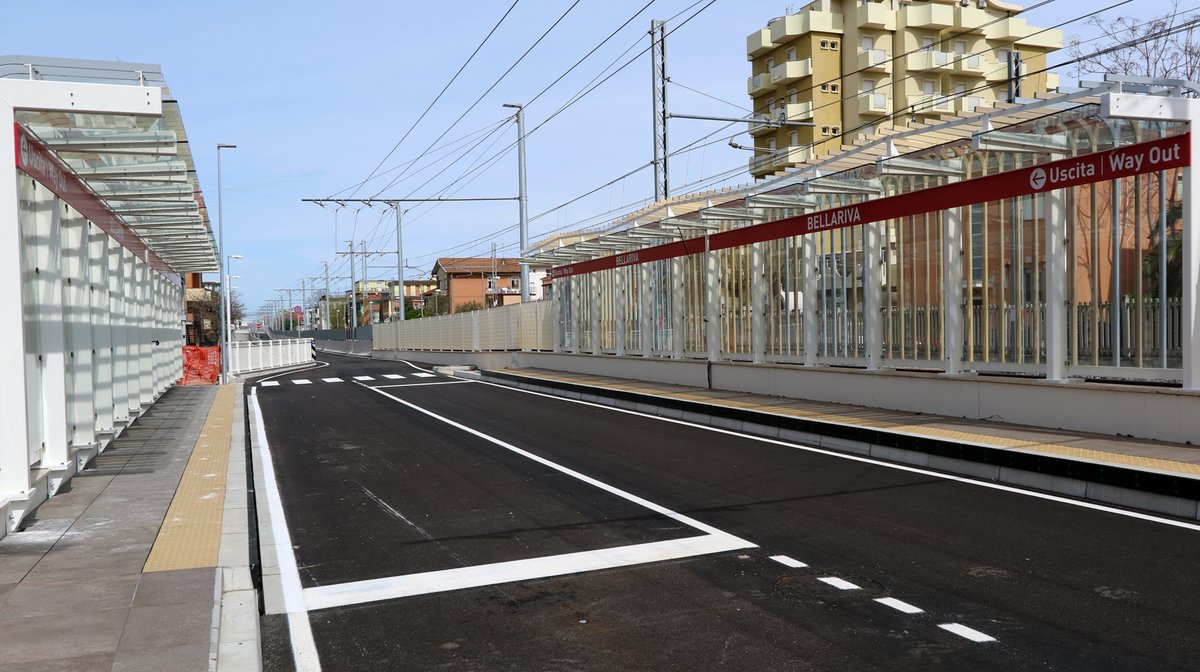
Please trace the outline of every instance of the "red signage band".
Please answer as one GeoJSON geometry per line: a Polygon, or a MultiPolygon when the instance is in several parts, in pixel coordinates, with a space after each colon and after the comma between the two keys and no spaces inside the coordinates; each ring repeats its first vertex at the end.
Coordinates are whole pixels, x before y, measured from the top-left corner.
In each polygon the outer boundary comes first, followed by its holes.
{"type": "Polygon", "coordinates": [[[799,235],[839,229],[846,227],[965,206],[985,201],[1000,200],[1164,170],[1190,166],[1190,133],[1002,173],[816,212],[597,259],[551,268],[550,278],[559,278],[714,250],[726,249],[799,235]]]}
{"type": "Polygon", "coordinates": [[[16,167],[44,186],[105,232],[120,244],[176,285],[182,284],[180,275],[164,260],[148,247],[144,240],[140,237],[55,154],[34,135],[18,123],[14,123],[14,135],[16,167]]]}

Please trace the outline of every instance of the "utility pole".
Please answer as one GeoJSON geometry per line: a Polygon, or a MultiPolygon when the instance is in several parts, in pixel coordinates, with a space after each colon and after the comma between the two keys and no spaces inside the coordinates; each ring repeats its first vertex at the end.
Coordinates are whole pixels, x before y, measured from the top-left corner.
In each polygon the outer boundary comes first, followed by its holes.
{"type": "Polygon", "coordinates": [[[324,266],[325,292],[325,308],[323,318],[323,325],[326,330],[332,328],[330,318],[330,306],[331,298],[329,278],[328,262],[323,262],[324,266]]]}
{"type": "Polygon", "coordinates": [[[302,297],[300,305],[302,309],[301,316],[300,328],[302,331],[307,321],[307,310],[306,287],[306,282],[303,277],[301,280],[301,295],[302,297]]]}
{"type": "Polygon", "coordinates": [[[669,197],[667,111],[667,82],[665,48],[665,22],[660,20],[652,20],[650,32],[651,42],[652,88],[653,113],[655,201],[661,201],[669,197]]]}
{"type": "MultiPolygon", "coordinates": [[[[524,258],[528,244],[528,219],[527,196],[525,142],[525,134],[523,104],[504,104],[503,107],[516,109],[516,121],[518,129],[518,171],[519,233],[519,250],[518,257],[524,258]]],[[[528,302],[530,298],[529,283],[529,265],[521,261],[520,266],[520,274],[521,296],[522,303],[528,302]]]]}
{"type": "Polygon", "coordinates": [[[1020,52],[1015,49],[1009,52],[1008,67],[1008,103],[1015,103],[1021,94],[1021,72],[1023,67],[1020,52]]]}
{"type": "Polygon", "coordinates": [[[402,223],[403,211],[398,204],[395,206],[397,261],[398,292],[399,304],[398,317],[394,318],[399,321],[404,321],[405,317],[405,294],[403,252],[402,231],[402,223]]]}
{"type": "Polygon", "coordinates": [[[495,242],[491,242],[491,261],[492,269],[490,282],[486,284],[491,290],[491,307],[495,307],[497,302],[496,299],[499,288],[498,284],[496,246],[495,242]]]}
{"type": "Polygon", "coordinates": [[[357,296],[354,273],[354,247],[352,241],[346,241],[348,244],[350,260],[349,269],[350,267],[351,295],[351,315],[349,320],[351,333],[351,340],[355,340],[357,328],[357,296]]]}

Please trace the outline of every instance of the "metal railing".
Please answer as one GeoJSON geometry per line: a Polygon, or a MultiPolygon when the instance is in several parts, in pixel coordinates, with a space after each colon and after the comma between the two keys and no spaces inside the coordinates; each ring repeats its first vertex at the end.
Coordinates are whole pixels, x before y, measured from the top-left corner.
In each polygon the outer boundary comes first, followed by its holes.
{"type": "Polygon", "coordinates": [[[311,338],[288,339],[238,342],[229,343],[230,357],[230,373],[234,375],[303,364],[313,361],[313,347],[311,338]]]}

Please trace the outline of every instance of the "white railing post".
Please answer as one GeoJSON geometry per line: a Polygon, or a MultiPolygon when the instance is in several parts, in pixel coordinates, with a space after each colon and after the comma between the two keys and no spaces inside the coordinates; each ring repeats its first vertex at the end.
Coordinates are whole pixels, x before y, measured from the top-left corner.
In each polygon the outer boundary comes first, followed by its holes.
{"type": "MultiPolygon", "coordinates": [[[[706,250],[704,254],[704,294],[705,298],[703,320],[707,357],[709,361],[719,361],[721,353],[721,332],[722,326],[720,280],[719,251],[706,250]]],[[[708,244],[706,237],[706,249],[708,244]]]]}
{"type": "Polygon", "coordinates": [[[817,262],[816,239],[817,234],[807,234],[802,237],[801,245],[803,269],[802,320],[805,366],[816,366],[817,362],[820,320],[817,314],[818,305],[816,269],[817,262]]]}
{"type": "Polygon", "coordinates": [[[1068,269],[1065,246],[1067,222],[1064,206],[1066,192],[1060,188],[1045,193],[1045,272],[1046,294],[1045,305],[1046,379],[1052,381],[1065,381],[1065,372],[1069,326],[1066,304],[1067,298],[1067,275],[1068,269]]]}
{"type": "Polygon", "coordinates": [[[651,271],[652,264],[647,263],[639,265],[640,280],[639,287],[640,293],[639,310],[641,337],[641,356],[650,357],[653,351],[653,342],[656,336],[654,325],[654,300],[651,271]]]}
{"type": "Polygon", "coordinates": [[[752,345],[753,361],[758,364],[765,361],[766,346],[768,333],[767,325],[768,297],[766,277],[765,244],[761,242],[751,244],[751,313],[752,345]]]}
{"type": "Polygon", "coordinates": [[[626,267],[614,269],[614,291],[615,342],[617,356],[624,356],[626,352],[626,304],[627,300],[626,275],[635,269],[626,267]]]}
{"type": "MultiPolygon", "coordinates": [[[[945,337],[944,342],[945,373],[955,375],[962,373],[964,335],[963,300],[963,266],[962,262],[963,240],[961,208],[951,208],[944,211],[943,218],[943,268],[942,287],[945,337]]],[[[954,183],[957,179],[951,178],[946,183],[954,183]]]]}
{"type": "Polygon", "coordinates": [[[888,224],[885,222],[875,222],[864,225],[864,266],[862,270],[863,296],[863,319],[864,347],[868,370],[878,370],[881,366],[883,343],[882,287],[884,275],[884,267],[882,263],[881,236],[881,228],[888,224]]]}
{"type": "Polygon", "coordinates": [[[669,299],[671,303],[672,359],[684,359],[684,313],[686,309],[685,283],[684,276],[684,261],[682,257],[673,257],[670,262],[671,266],[669,299]]]}

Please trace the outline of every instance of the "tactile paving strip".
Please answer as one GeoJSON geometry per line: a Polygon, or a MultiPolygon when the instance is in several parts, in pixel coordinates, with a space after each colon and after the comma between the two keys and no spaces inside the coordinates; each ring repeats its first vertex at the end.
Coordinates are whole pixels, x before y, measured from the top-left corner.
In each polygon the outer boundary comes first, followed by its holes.
{"type": "Polygon", "coordinates": [[[234,396],[238,386],[227,383],[218,390],[166,516],[143,570],[148,572],[217,566],[218,561],[229,456],[234,396]]]}

